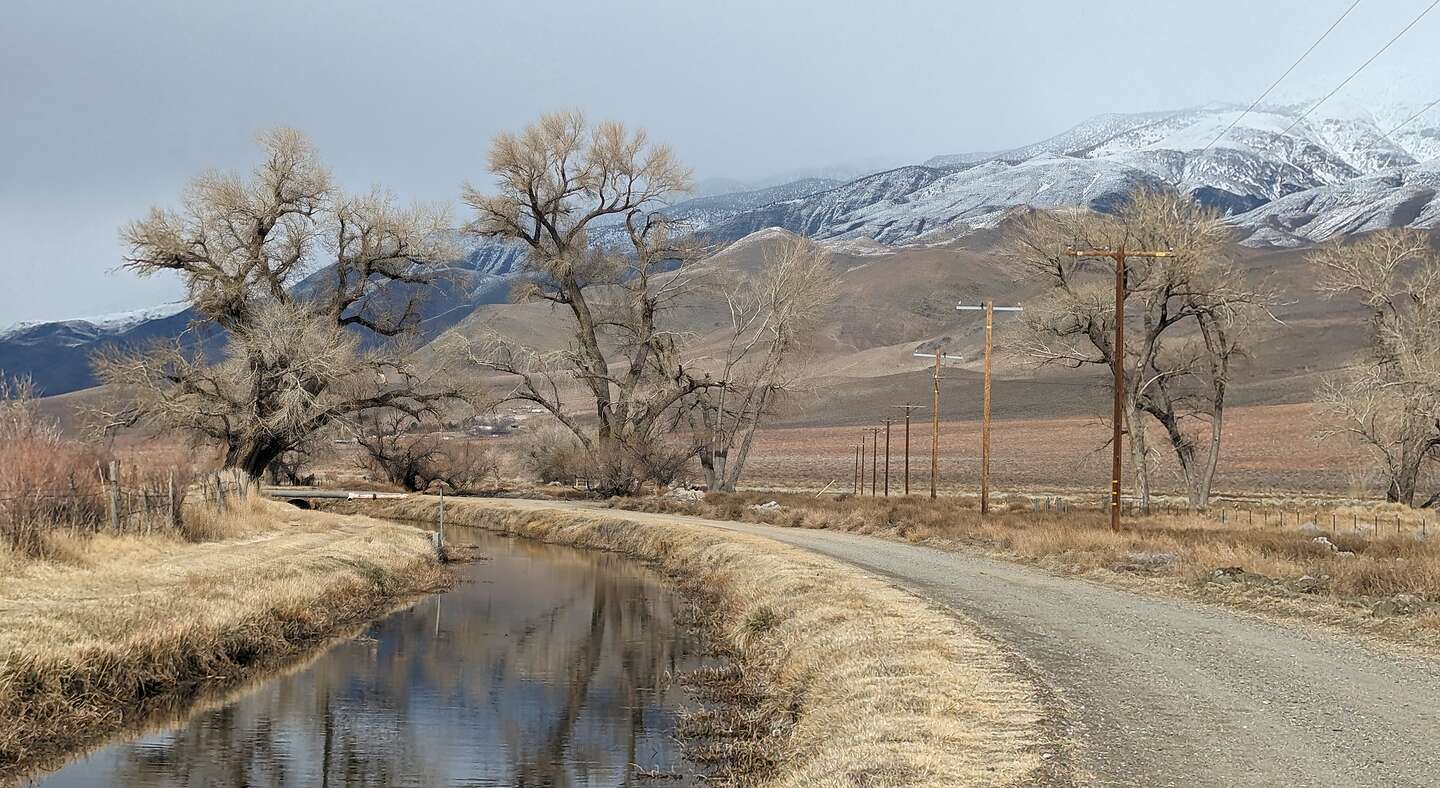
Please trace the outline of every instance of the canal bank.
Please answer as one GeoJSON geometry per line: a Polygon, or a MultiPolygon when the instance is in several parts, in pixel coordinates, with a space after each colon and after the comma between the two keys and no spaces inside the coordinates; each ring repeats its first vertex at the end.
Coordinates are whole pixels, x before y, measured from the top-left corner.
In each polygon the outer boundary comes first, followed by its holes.
{"type": "MultiPolygon", "coordinates": [[[[558,544],[619,552],[648,560],[674,577],[705,603],[706,623],[729,650],[746,714],[688,731],[704,737],[737,722],[769,725],[764,752],[739,752],[757,771],[746,780],[779,786],[872,785],[903,786],[1032,784],[1065,781],[1040,757],[1046,742],[1045,717],[1035,687],[1015,671],[1004,653],[974,632],[974,627],[877,578],[840,563],[763,538],[675,522],[637,521],[620,512],[566,512],[539,501],[446,499],[446,523],[474,526],[558,544]]],[[[364,510],[377,516],[432,522],[438,520],[439,500],[413,496],[399,501],[367,503],[364,510]]]]}
{"type": "Polygon", "coordinates": [[[409,525],[306,511],[254,498],[233,506],[219,527],[225,538],[197,543],[162,535],[97,536],[57,542],[56,556],[42,561],[0,554],[0,757],[0,783],[129,726],[188,697],[234,685],[318,647],[335,634],[372,619],[417,594],[447,587],[451,572],[435,560],[428,534],[409,525]]]}
{"type": "Polygon", "coordinates": [[[469,527],[447,528],[446,541],[475,560],[453,566],[457,583],[336,639],[304,661],[264,675],[245,688],[153,720],[39,778],[37,788],[78,788],[105,784],[117,788],[272,788],[315,785],[458,786],[615,786],[641,784],[680,786],[700,785],[700,767],[685,761],[676,733],[683,714],[699,706],[678,678],[708,666],[704,644],[683,624],[688,604],[664,576],[634,559],[614,553],[553,545],[469,527]]]}

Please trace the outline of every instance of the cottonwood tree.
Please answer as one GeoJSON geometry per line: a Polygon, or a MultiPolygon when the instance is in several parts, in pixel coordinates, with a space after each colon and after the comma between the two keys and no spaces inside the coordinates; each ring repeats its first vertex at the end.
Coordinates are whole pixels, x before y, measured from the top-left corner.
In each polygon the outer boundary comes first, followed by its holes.
{"type": "MultiPolygon", "coordinates": [[[[1401,229],[1380,231],[1351,242],[1335,241],[1312,255],[1311,261],[1319,270],[1315,287],[1327,297],[1355,297],[1370,310],[1371,345],[1364,359],[1353,368],[1322,383],[1317,398],[1331,425],[1321,435],[1347,435],[1367,448],[1380,467],[1388,501],[1413,505],[1423,467],[1440,456],[1440,256],[1422,231],[1401,229]]],[[[1439,492],[1422,504],[1429,507],[1440,499],[1439,492]]]]}
{"type": "Polygon", "coordinates": [[[1229,233],[1219,214],[1174,191],[1143,190],[1135,192],[1114,216],[1085,211],[1033,212],[1022,218],[1007,252],[1022,277],[1046,289],[1027,305],[1020,324],[1019,351],[1035,362],[1076,368],[1110,366],[1114,358],[1114,261],[1068,257],[1066,247],[1120,247],[1171,250],[1169,258],[1128,258],[1124,283],[1127,315],[1126,346],[1121,349],[1125,380],[1125,408],[1137,496],[1144,507],[1149,505],[1151,473],[1147,428],[1151,418],[1160,426],[1175,457],[1191,506],[1207,507],[1220,454],[1227,389],[1253,324],[1268,313],[1274,298],[1262,286],[1252,285],[1223,255],[1229,233]]]}
{"type": "Polygon", "coordinates": [[[734,491],[744,470],[756,432],[782,396],[792,391],[803,378],[803,369],[795,363],[795,356],[836,296],[835,276],[828,253],[810,239],[790,236],[767,251],[763,267],[756,273],[720,286],[730,321],[727,341],[718,361],[717,386],[697,391],[686,403],[685,414],[702,439],[696,450],[709,490],[734,491]]]}
{"type": "Polygon", "coordinates": [[[499,189],[494,193],[467,186],[464,197],[476,214],[465,230],[476,235],[518,241],[528,246],[527,283],[513,291],[516,300],[550,302],[567,317],[572,339],[565,350],[545,353],[493,334],[471,343],[466,352],[474,364],[509,375],[514,385],[501,399],[531,402],[545,409],[575,436],[592,459],[600,490],[611,493],[629,492],[639,480],[656,477],[671,456],[663,433],[667,414],[684,398],[716,384],[681,356],[681,337],[662,326],[661,316],[695,288],[690,268],[705,252],[660,210],[667,196],[690,189],[690,176],[665,145],[651,144],[643,131],[631,131],[616,122],[590,126],[579,113],[548,114],[519,134],[501,133],[491,144],[488,163],[499,189]],[[576,419],[561,396],[572,380],[582,392],[594,421],[576,419]],[[591,232],[602,224],[624,240],[615,248],[590,243],[591,232]]]}
{"type": "Polygon", "coordinates": [[[466,439],[445,440],[418,419],[400,409],[371,410],[360,420],[355,441],[363,452],[362,467],[379,474],[386,480],[408,491],[424,491],[436,485],[444,485],[453,490],[469,489],[498,473],[498,462],[490,452],[466,439]]]}
{"type": "Polygon", "coordinates": [[[212,361],[174,340],[140,352],[111,351],[94,360],[99,377],[119,393],[122,406],[103,414],[107,427],[141,424],[184,432],[224,447],[224,464],[257,479],[273,461],[327,427],[350,424],[369,409],[394,409],[420,419],[466,393],[438,372],[423,373],[407,359],[403,340],[418,323],[420,301],[446,255],[444,213],[430,208],[396,208],[392,198],[378,191],[356,196],[338,191],[305,136],[292,129],[275,129],[259,136],[264,159],[250,176],[210,172],[195,178],[177,210],[152,209],[147,217],[127,225],[121,234],[130,248],[123,267],[143,277],[169,271],[178,274],[199,317],[220,326],[228,338],[222,357],[212,361]],[[299,289],[300,279],[323,268],[323,274],[299,289]]]}

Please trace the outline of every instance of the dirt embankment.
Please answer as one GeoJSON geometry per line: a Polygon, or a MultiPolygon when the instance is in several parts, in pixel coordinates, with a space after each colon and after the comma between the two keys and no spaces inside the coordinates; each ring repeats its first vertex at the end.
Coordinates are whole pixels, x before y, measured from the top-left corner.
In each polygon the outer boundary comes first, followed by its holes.
{"type": "MultiPolygon", "coordinates": [[[[757,769],[745,781],[778,786],[872,785],[905,786],[1033,784],[1050,781],[1039,701],[1034,686],[1011,671],[1005,655],[964,621],[853,567],[766,539],[678,523],[635,523],[597,512],[554,511],[517,502],[446,499],[446,523],[478,526],[551,542],[622,552],[657,563],[662,569],[700,587],[714,606],[709,612],[752,697],[749,712],[770,726],[764,753],[746,753],[757,769]]],[[[369,511],[379,516],[435,521],[437,500],[414,497],[375,505],[369,511]]],[[[726,720],[703,721],[698,734],[723,738],[726,720]]]]}
{"type": "Polygon", "coordinates": [[[254,500],[231,507],[219,540],[194,544],[172,536],[98,536],[60,541],[52,559],[35,560],[0,551],[0,781],[144,720],[147,714],[197,692],[226,687],[309,650],[336,633],[385,612],[406,596],[447,585],[451,574],[435,560],[428,534],[412,527],[365,518],[306,512],[277,503],[254,500]]]}

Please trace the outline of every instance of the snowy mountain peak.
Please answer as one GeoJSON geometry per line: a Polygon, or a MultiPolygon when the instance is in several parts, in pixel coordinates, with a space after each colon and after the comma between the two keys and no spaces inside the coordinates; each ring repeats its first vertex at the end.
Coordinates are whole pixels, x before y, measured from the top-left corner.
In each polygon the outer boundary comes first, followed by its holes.
{"type": "Polygon", "coordinates": [[[87,335],[100,336],[121,333],[144,322],[170,317],[188,308],[188,304],[184,302],[173,302],[144,308],[85,317],[73,318],[51,321],[21,321],[0,329],[0,341],[18,337],[39,327],[50,326],[63,327],[77,337],[87,335]]]}

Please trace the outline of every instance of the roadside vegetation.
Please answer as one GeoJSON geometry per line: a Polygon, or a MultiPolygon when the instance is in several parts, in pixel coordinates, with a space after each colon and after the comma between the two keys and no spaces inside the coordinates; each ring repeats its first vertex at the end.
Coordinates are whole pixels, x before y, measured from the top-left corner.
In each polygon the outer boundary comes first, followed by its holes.
{"type": "MultiPolygon", "coordinates": [[[[621,552],[654,562],[689,588],[704,603],[700,612],[734,661],[745,703],[727,710],[704,712],[686,722],[687,733],[709,743],[697,756],[740,771],[727,775],[750,784],[781,786],[848,785],[922,786],[1032,784],[1043,769],[1040,707],[1031,687],[1011,672],[1000,650],[974,633],[973,627],[886,583],[824,557],[761,538],[681,524],[636,523],[605,515],[547,510],[539,503],[446,499],[446,522],[484,527],[551,542],[621,552]]],[[[436,498],[412,498],[377,503],[371,511],[391,517],[434,521],[438,509],[436,498]]]]}
{"type": "MultiPolygon", "coordinates": [[[[954,499],[839,497],[748,492],[736,494],[709,494],[695,501],[664,497],[610,499],[617,508],[795,527],[839,530],[949,549],[981,549],[1005,558],[1036,562],[1063,571],[1100,574],[1129,584],[1202,593],[1208,598],[1266,605],[1283,612],[1313,615],[1347,625],[1392,630],[1436,643],[1440,632],[1440,538],[1421,539],[1411,520],[1399,535],[1356,535],[1344,527],[1330,529],[1328,520],[1263,526],[1196,515],[1159,515],[1127,517],[1122,531],[1111,531],[1107,514],[1098,510],[1046,511],[998,511],[982,518],[972,500],[954,499]]],[[[1384,520],[1403,516],[1393,506],[1384,520]]],[[[1347,509],[1339,519],[1348,525],[1352,512],[1347,509]]]]}

